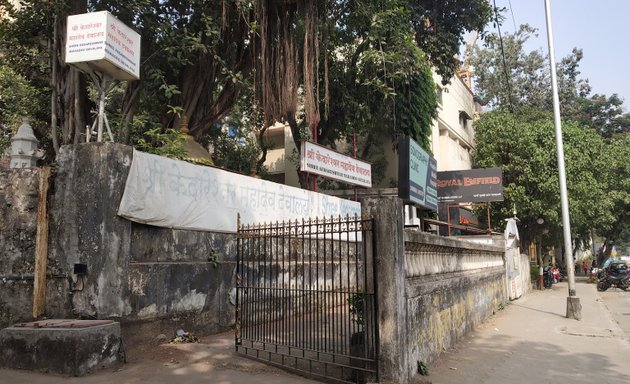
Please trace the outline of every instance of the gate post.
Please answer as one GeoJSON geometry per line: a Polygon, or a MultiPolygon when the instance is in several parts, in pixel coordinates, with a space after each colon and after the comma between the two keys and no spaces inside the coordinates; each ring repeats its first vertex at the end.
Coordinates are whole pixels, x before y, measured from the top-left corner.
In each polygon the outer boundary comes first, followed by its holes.
{"type": "Polygon", "coordinates": [[[405,295],[404,217],[402,201],[396,197],[367,197],[362,199],[362,213],[375,219],[373,232],[376,237],[374,267],[377,285],[376,300],[376,320],[378,324],[378,367],[380,375],[381,383],[407,384],[409,368],[407,341],[407,303],[405,295]]]}

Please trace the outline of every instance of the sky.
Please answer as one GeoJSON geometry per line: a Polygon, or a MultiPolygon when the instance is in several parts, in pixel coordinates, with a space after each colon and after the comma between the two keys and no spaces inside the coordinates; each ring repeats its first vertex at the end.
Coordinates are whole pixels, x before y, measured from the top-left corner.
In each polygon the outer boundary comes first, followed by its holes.
{"type": "MultiPolygon", "coordinates": [[[[611,95],[616,92],[624,101],[625,111],[630,113],[630,0],[550,0],[551,8],[553,40],[556,63],[569,54],[574,47],[581,48],[584,56],[580,63],[581,77],[588,79],[593,93],[611,95]]],[[[513,33],[516,26],[526,23],[539,30],[538,38],[532,37],[526,49],[531,50],[541,49],[545,55],[548,51],[545,17],[545,0],[494,0],[499,8],[503,7],[507,8],[501,29],[502,33],[513,33]]],[[[490,26],[490,31],[496,32],[496,28],[490,26]]]]}

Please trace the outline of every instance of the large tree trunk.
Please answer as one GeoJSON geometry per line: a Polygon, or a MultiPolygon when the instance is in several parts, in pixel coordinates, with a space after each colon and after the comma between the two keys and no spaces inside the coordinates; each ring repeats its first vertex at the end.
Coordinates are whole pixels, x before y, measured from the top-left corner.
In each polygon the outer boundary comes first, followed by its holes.
{"type": "MultiPolygon", "coordinates": [[[[66,22],[66,15],[61,14],[56,17],[55,22],[51,58],[51,77],[52,81],[51,112],[51,124],[53,144],[57,153],[61,145],[77,143],[87,124],[88,110],[88,100],[86,82],[82,74],[77,70],[65,64],[64,56],[65,48],[66,22]]],[[[86,12],[87,4],[85,0],[73,0],[70,6],[70,14],[86,12]]]]}
{"type": "Polygon", "coordinates": [[[121,119],[121,127],[120,140],[122,143],[129,144],[131,143],[131,134],[132,122],[138,108],[138,104],[140,96],[141,84],[141,80],[136,81],[129,81],[126,86],[122,104],[121,119]]]}
{"type": "MultiPolygon", "coordinates": [[[[303,139],[300,132],[300,127],[295,119],[294,115],[291,114],[286,117],[287,121],[291,130],[293,139],[298,153],[298,159],[300,156],[301,146],[301,142],[303,139]]],[[[300,185],[301,189],[314,190],[315,177],[307,172],[301,171],[300,172],[299,168],[295,170],[298,174],[298,178],[300,185]]]]}

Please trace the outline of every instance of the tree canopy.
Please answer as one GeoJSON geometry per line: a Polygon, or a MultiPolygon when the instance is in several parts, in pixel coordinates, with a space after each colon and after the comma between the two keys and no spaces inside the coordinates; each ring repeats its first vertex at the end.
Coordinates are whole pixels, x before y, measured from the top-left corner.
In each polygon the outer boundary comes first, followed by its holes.
{"type": "Polygon", "coordinates": [[[237,0],[208,1],[94,0],[32,0],[15,7],[6,0],[0,2],[9,17],[0,20],[0,54],[7,58],[7,66],[44,97],[30,110],[45,121],[37,135],[49,137],[55,152],[60,145],[77,143],[94,117],[94,90],[86,76],[63,62],[66,15],[94,11],[107,10],[140,33],[142,39],[141,80],[119,84],[110,95],[107,112],[116,140],[131,143],[152,141],[145,135],[186,127],[198,141],[207,141],[206,135],[215,136],[214,126],[237,122],[260,139],[258,144],[263,150],[257,163],[258,170],[265,158],[263,130],[276,121],[290,124],[295,140],[312,138],[314,127],[319,141],[330,146],[354,133],[361,134],[362,155],[369,157],[382,136],[395,140],[400,135],[410,135],[426,145],[437,103],[430,67],[449,80],[456,68],[456,55],[465,32],[480,29],[490,20],[491,8],[484,0],[446,2],[399,0],[309,0],[305,1],[237,0]]]}
{"type": "MultiPolygon", "coordinates": [[[[493,33],[487,34],[483,46],[476,46],[472,51],[471,64],[474,68],[476,90],[489,108],[503,108],[515,111],[526,109],[551,111],[553,107],[552,101],[550,73],[548,63],[548,55],[539,50],[527,52],[525,46],[528,40],[537,33],[537,29],[522,24],[514,34],[505,34],[502,39],[503,49],[498,35],[493,33]]],[[[625,112],[622,107],[623,102],[616,93],[610,96],[593,94],[588,80],[580,77],[579,64],[583,57],[582,49],[574,48],[571,54],[561,59],[557,64],[558,84],[562,118],[567,121],[571,120],[594,129],[603,136],[609,137],[617,133],[630,132],[630,113],[625,112]]]]}
{"type": "MultiPolygon", "coordinates": [[[[516,33],[503,36],[503,50],[497,34],[487,34],[484,46],[474,48],[471,60],[476,76],[476,90],[492,112],[484,114],[476,126],[474,161],[476,167],[499,166],[503,168],[506,202],[499,204],[500,212],[494,212],[497,218],[510,214],[514,205],[518,211],[527,236],[539,236],[542,226],[535,224],[538,218],[545,219],[546,241],[549,245],[562,245],[562,229],[554,127],[551,113],[553,106],[548,56],[540,50],[526,52],[525,43],[538,31],[523,24],[516,33]]],[[[630,209],[627,181],[630,177],[630,170],[627,165],[630,114],[624,111],[621,100],[615,93],[611,96],[592,94],[588,80],[580,77],[579,65],[584,53],[575,47],[571,53],[557,64],[558,82],[572,235],[579,241],[588,239],[593,232],[610,240],[618,239],[628,234],[630,209]]]]}
{"type": "MultiPolygon", "coordinates": [[[[536,225],[537,218],[543,218],[545,227],[549,232],[545,235],[548,245],[562,244],[562,223],[554,126],[551,115],[524,116],[506,111],[496,111],[483,114],[476,127],[476,147],[473,153],[475,167],[502,167],[505,202],[495,203],[499,209],[493,212],[493,222],[500,222],[502,218],[511,216],[513,208],[517,209],[519,218],[530,236],[539,236],[542,228],[536,225]]],[[[619,161],[628,153],[627,140],[616,141],[611,145],[591,129],[587,129],[575,123],[563,123],[563,131],[566,172],[572,234],[579,239],[589,239],[592,230],[609,238],[615,238],[627,227],[630,211],[628,182],[630,169],[625,161],[619,161]]]]}

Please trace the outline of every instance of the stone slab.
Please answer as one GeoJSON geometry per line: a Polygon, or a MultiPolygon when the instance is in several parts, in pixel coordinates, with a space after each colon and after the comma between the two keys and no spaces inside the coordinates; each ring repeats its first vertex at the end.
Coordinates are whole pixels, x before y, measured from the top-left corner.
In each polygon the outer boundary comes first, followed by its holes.
{"type": "Polygon", "coordinates": [[[0,366],[9,368],[51,372],[75,376],[82,376],[92,371],[110,366],[121,359],[122,347],[120,323],[108,320],[92,320],[53,319],[26,323],[20,323],[4,329],[0,330],[0,366]]]}
{"type": "Polygon", "coordinates": [[[37,321],[22,323],[18,323],[12,326],[14,327],[21,328],[85,328],[97,326],[111,324],[115,322],[111,320],[87,320],[65,319],[49,319],[47,320],[37,321]]]}

